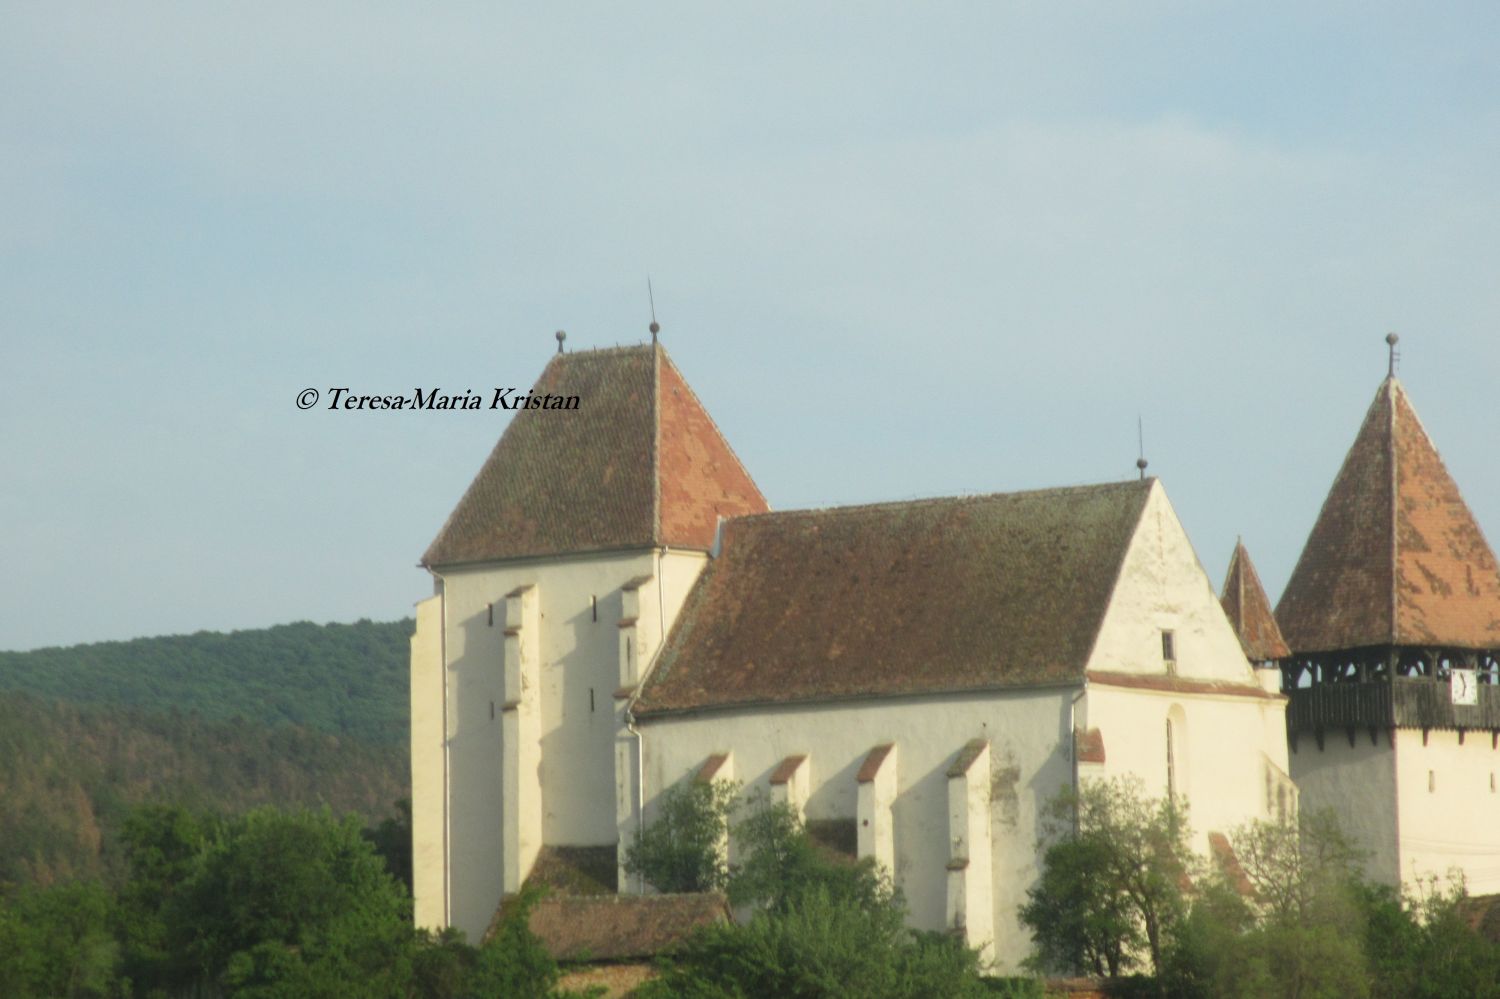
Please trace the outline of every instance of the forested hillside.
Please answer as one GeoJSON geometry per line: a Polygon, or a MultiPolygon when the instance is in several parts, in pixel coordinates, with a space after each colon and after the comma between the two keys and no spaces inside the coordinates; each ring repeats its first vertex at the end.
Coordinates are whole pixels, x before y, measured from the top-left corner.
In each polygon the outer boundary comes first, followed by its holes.
{"type": "Polygon", "coordinates": [[[0,890],[7,884],[39,884],[111,873],[114,832],[128,807],[146,802],[179,804],[233,815],[260,805],[330,807],[336,815],[354,811],[371,823],[392,811],[396,801],[407,796],[407,746],[394,742],[375,743],[291,725],[270,726],[241,720],[211,721],[177,712],[63,703],[14,692],[0,694],[0,890]]]}
{"type": "Polygon", "coordinates": [[[355,812],[372,824],[392,812],[395,802],[408,796],[407,655],[412,621],[386,623],[295,624],[227,634],[207,633],[0,654],[0,887],[110,875],[117,823],[130,806],[146,803],[178,804],[234,815],[260,805],[329,807],[337,814],[355,812]]]}
{"type": "Polygon", "coordinates": [[[404,745],[408,733],[407,668],[412,620],[319,625],[303,622],[257,630],[149,638],[19,652],[0,652],[0,691],[21,691],[70,702],[117,705],[201,715],[204,720],[242,719],[271,725],[291,723],[334,734],[404,745]]]}

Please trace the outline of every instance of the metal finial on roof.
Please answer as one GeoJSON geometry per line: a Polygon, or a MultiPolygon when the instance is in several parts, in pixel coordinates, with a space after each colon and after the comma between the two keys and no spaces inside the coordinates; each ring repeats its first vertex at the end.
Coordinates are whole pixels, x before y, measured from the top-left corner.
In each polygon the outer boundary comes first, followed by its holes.
{"type": "Polygon", "coordinates": [[[1143,438],[1143,427],[1141,418],[1138,414],[1138,452],[1139,456],[1136,462],[1136,466],[1139,472],[1140,479],[1144,480],[1146,470],[1148,463],[1144,457],[1143,438]]]}
{"type": "Polygon", "coordinates": [[[648,299],[650,304],[651,318],[651,322],[649,326],[653,344],[657,342],[659,331],[660,333],[660,325],[657,321],[654,309],[654,294],[649,276],[648,274],[648,299]]]}
{"type": "Polygon", "coordinates": [[[558,345],[557,352],[561,355],[564,351],[564,342],[566,338],[566,332],[563,330],[557,330],[555,336],[558,345]]]}
{"type": "Polygon", "coordinates": [[[1396,349],[1396,345],[1399,341],[1399,336],[1394,332],[1390,332],[1385,336],[1385,341],[1388,345],[1389,351],[1389,356],[1388,377],[1394,377],[1396,365],[1399,355],[1396,349]]]}

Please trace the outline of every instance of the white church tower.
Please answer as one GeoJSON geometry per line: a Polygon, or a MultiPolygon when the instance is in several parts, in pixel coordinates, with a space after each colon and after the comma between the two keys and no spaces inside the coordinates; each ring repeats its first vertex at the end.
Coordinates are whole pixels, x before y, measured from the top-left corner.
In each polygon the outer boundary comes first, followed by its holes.
{"type": "Polygon", "coordinates": [[[617,768],[626,779],[639,769],[626,736],[624,707],[707,559],[721,517],[766,511],[766,502],[668,356],[658,344],[564,354],[560,348],[530,393],[533,399],[562,398],[570,408],[521,408],[421,560],[434,579],[434,595],[418,604],[411,673],[415,920],[420,928],[458,927],[476,941],[490,923],[502,895],[518,890],[545,848],[593,849],[613,866],[619,828],[635,826],[633,793],[617,800],[617,768]]]}
{"type": "Polygon", "coordinates": [[[1308,808],[1331,808],[1368,855],[1368,874],[1393,886],[1461,870],[1472,894],[1500,892],[1500,628],[1500,571],[1495,556],[1394,372],[1394,350],[1389,378],[1382,382],[1322,507],[1275,613],[1291,653],[1281,659],[1288,704],[1291,773],[1308,808]]]}

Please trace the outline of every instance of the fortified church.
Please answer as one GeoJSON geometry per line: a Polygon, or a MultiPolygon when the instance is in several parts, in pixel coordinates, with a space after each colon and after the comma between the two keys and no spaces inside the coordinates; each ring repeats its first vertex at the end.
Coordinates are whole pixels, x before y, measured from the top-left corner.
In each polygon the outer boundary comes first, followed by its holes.
{"type": "Polygon", "coordinates": [[[623,894],[648,891],[618,865],[664,791],[681,781],[731,779],[793,807],[819,835],[883,866],[906,895],[914,926],[958,932],[1001,967],[1015,967],[1031,947],[1015,913],[1037,877],[1042,808],[1062,789],[1092,778],[1136,775],[1151,793],[1186,796],[1202,853],[1249,819],[1287,819],[1301,807],[1330,805],[1374,855],[1372,874],[1392,883],[1458,864],[1476,892],[1500,888],[1500,796],[1495,790],[1500,578],[1491,552],[1394,376],[1383,382],[1274,614],[1244,549],[1237,546],[1221,596],[1215,594],[1160,482],[1152,478],[1093,486],[774,513],[654,334],[648,346],[557,353],[531,392],[580,398],[577,411],[519,411],[423,557],[435,594],[418,604],[411,673],[415,901],[417,925],[483,934],[502,899],[549,865],[593,860],[623,894]]]}

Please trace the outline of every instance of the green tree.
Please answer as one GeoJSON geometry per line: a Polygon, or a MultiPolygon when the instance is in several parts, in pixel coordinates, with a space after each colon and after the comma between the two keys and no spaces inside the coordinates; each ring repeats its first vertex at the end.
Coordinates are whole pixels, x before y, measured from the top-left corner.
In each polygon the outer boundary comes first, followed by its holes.
{"type": "Polygon", "coordinates": [[[1031,964],[1040,970],[1083,970],[1098,976],[1118,976],[1134,962],[1132,956],[1145,944],[1124,894],[1113,890],[1099,873],[1107,865],[1106,847],[1095,839],[1071,838],[1046,847],[1040,879],[1020,912],[1024,923],[1037,929],[1033,937],[1037,949],[1031,964]]]}
{"type": "Polygon", "coordinates": [[[1220,870],[1204,879],[1173,954],[1166,980],[1179,995],[1232,999],[1364,997],[1370,988],[1362,942],[1366,924],[1361,901],[1360,858],[1328,814],[1308,814],[1298,823],[1253,822],[1234,831],[1229,838],[1238,864],[1230,871],[1220,870]]]}
{"type": "Polygon", "coordinates": [[[1197,866],[1190,847],[1185,801],[1148,798],[1138,777],[1086,782],[1082,788],[1066,788],[1047,806],[1042,875],[1019,914],[1031,931],[1038,952],[1033,963],[1049,970],[1071,970],[1098,962],[1117,971],[1128,968],[1142,941],[1153,971],[1160,979],[1169,949],[1187,914],[1186,888],[1197,866]],[[1062,965],[1080,959],[1072,968],[1062,965]]]}
{"type": "Polygon", "coordinates": [[[169,915],[168,944],[189,960],[197,984],[225,986],[235,995],[316,997],[346,995],[349,982],[359,982],[363,996],[404,996],[409,981],[413,937],[407,914],[410,907],[401,887],[389,876],[352,816],[340,823],[325,812],[286,813],[260,809],[231,824],[223,840],[210,849],[169,915]]]}
{"type": "Polygon", "coordinates": [[[185,966],[169,940],[169,915],[181,902],[181,891],[198,874],[204,854],[222,835],[223,821],[215,815],[191,812],[179,806],[147,805],[131,810],[121,824],[118,840],[123,853],[128,877],[118,893],[117,937],[122,945],[124,974],[136,983],[162,985],[191,978],[191,967],[185,966]]]}
{"type": "Polygon", "coordinates": [[[813,843],[794,811],[786,804],[773,805],[762,793],[748,801],[744,818],[734,826],[733,835],[741,861],[729,874],[726,886],[729,899],[735,906],[750,905],[780,913],[791,911],[805,894],[820,892],[834,905],[847,904],[864,908],[901,911],[903,906],[888,879],[879,874],[871,858],[855,862],[837,859],[813,843]]]}
{"type": "Polygon", "coordinates": [[[1377,999],[1437,999],[1453,996],[1493,999],[1500,996],[1500,945],[1480,935],[1471,927],[1461,911],[1466,896],[1461,877],[1451,877],[1446,888],[1435,878],[1416,884],[1414,891],[1403,899],[1384,886],[1365,887],[1362,900],[1366,919],[1365,942],[1370,965],[1371,996],[1377,999]]]}
{"type": "Polygon", "coordinates": [[[383,860],[389,873],[403,884],[408,894],[413,892],[412,826],[411,802],[409,798],[403,798],[395,802],[396,815],[382,820],[377,826],[365,829],[363,835],[369,840],[383,860]]]}
{"type": "Polygon", "coordinates": [[[103,999],[124,995],[124,983],[118,975],[118,947],[111,931],[113,903],[107,891],[96,882],[77,882],[45,888],[24,888],[0,899],[0,995],[17,999],[103,999]]]}
{"type": "Polygon", "coordinates": [[[683,781],[663,792],[655,820],[643,830],[626,852],[625,869],[644,878],[651,886],[664,893],[708,891],[724,887],[728,876],[726,860],[720,849],[730,812],[738,792],[738,785],[725,781],[711,782],[683,781]]]}
{"type": "Polygon", "coordinates": [[[663,976],[636,994],[642,999],[781,996],[856,997],[860,999],[909,999],[932,996],[961,997],[987,995],[978,973],[978,955],[947,934],[916,934],[906,928],[904,901],[868,859],[858,862],[833,857],[814,845],[791,809],[757,798],[733,831],[741,862],[728,876],[730,898],[755,908],[748,925],[723,924],[701,932],[677,954],[663,976]]]}

